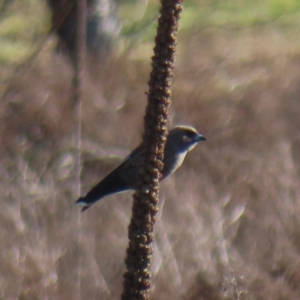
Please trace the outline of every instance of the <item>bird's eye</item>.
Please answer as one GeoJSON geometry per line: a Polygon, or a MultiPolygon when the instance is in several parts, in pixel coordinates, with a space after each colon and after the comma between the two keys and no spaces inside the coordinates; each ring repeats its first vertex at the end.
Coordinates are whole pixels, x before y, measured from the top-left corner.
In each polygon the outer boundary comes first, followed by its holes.
{"type": "Polygon", "coordinates": [[[186,142],[190,143],[192,142],[194,137],[194,133],[189,131],[186,131],[183,136],[183,141],[186,142]]]}
{"type": "Polygon", "coordinates": [[[194,137],[195,133],[191,131],[185,131],[185,136],[190,139],[192,139],[194,137]]]}
{"type": "Polygon", "coordinates": [[[190,143],[193,139],[194,136],[190,134],[190,131],[189,133],[185,133],[183,137],[183,141],[185,142],[189,142],[190,143]]]}

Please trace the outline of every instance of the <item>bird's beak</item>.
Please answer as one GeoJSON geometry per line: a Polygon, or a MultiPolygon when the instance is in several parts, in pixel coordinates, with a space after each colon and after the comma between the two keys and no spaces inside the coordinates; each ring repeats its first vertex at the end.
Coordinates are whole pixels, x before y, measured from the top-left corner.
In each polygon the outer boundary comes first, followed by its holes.
{"type": "Polygon", "coordinates": [[[198,134],[194,137],[194,141],[196,142],[205,141],[206,139],[203,135],[199,134],[198,134]]]}

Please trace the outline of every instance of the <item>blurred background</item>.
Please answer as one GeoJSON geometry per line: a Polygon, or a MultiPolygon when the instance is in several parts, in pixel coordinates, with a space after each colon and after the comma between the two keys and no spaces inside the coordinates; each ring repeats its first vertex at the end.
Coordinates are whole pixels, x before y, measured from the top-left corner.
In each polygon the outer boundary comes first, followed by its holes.
{"type": "MultiPolygon", "coordinates": [[[[153,299],[213,300],[224,299],[300,299],[300,189],[299,185],[300,171],[300,0],[237,1],[189,0],[185,4],[180,27],[169,127],[179,124],[193,125],[208,139],[190,153],[180,170],[160,185],[160,210],[157,216],[153,263],[153,299]]],[[[130,192],[108,197],[83,214],[73,203],[78,198],[75,166],[76,120],[72,98],[73,71],[71,63],[74,49],[74,7],[72,1],[0,0],[0,165],[0,183],[2,194],[0,217],[0,289],[1,299],[119,299],[122,292],[125,253],[127,246],[127,228],[131,214],[132,197],[130,192]]],[[[141,141],[147,88],[159,3],[151,0],[89,0],[88,5],[87,34],[87,71],[84,78],[84,96],[82,106],[82,194],[122,161],[141,141]]]]}

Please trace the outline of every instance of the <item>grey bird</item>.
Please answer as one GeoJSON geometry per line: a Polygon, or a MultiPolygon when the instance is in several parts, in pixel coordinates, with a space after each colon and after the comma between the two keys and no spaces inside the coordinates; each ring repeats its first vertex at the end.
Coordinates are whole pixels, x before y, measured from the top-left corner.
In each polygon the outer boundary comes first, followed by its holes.
{"type": "MultiPolygon", "coordinates": [[[[109,195],[130,190],[137,190],[138,174],[138,166],[140,163],[142,158],[141,151],[141,146],[133,151],[124,161],[124,162],[110,173],[95,186],[84,196],[80,198],[76,201],[76,204],[82,207],[82,211],[84,211],[97,201],[109,195]]],[[[204,136],[198,133],[195,128],[183,125],[179,125],[169,131],[169,132],[165,146],[163,162],[164,166],[161,172],[162,175],[160,179],[161,181],[177,170],[182,164],[186,154],[194,148],[198,142],[207,140],[204,136]]]]}

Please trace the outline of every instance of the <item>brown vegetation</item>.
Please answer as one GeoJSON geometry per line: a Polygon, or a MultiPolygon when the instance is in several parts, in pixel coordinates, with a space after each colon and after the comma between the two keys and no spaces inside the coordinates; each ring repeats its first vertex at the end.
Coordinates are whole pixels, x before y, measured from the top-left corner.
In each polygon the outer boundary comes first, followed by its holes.
{"type": "MultiPolygon", "coordinates": [[[[198,147],[187,158],[182,168],[174,175],[161,184],[161,202],[157,222],[153,264],[153,299],[273,299],[300,299],[300,269],[298,264],[300,248],[299,224],[300,126],[299,110],[300,46],[293,41],[292,34],[273,29],[232,32],[212,30],[179,39],[179,49],[172,97],[171,124],[192,124],[209,139],[198,147]]],[[[83,214],[74,204],[76,197],[74,158],[75,127],[71,106],[71,68],[62,56],[49,54],[46,50],[41,52],[31,65],[16,76],[2,101],[0,117],[2,209],[0,213],[1,235],[0,284],[2,299],[118,299],[121,293],[124,255],[127,247],[127,227],[129,222],[132,198],[129,193],[116,195],[102,201],[83,214]]],[[[121,56],[98,65],[92,60],[83,106],[83,163],[82,182],[84,192],[110,170],[140,142],[146,97],[149,63],[121,56]]]]}

